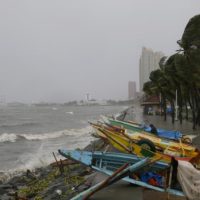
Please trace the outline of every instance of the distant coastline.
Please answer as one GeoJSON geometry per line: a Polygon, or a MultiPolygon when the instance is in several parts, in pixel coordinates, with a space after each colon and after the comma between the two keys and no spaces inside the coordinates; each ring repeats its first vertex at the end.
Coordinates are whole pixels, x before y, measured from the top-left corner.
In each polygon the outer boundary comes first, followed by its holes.
{"type": "Polygon", "coordinates": [[[36,106],[70,106],[105,106],[122,105],[131,105],[138,101],[138,99],[133,99],[135,100],[105,100],[99,101],[95,100],[87,101],[80,100],[82,101],[71,101],[63,103],[51,102],[46,102],[30,103],[14,102],[10,102],[3,105],[4,106],[33,106],[31,105],[36,106]]]}
{"type": "Polygon", "coordinates": [[[136,101],[134,100],[113,100],[97,101],[85,101],[81,100],[83,101],[71,101],[63,103],[51,103],[45,102],[39,103],[35,103],[32,105],[39,106],[54,106],[58,105],[65,106],[102,106],[119,105],[130,105],[134,103],[136,101]]]}

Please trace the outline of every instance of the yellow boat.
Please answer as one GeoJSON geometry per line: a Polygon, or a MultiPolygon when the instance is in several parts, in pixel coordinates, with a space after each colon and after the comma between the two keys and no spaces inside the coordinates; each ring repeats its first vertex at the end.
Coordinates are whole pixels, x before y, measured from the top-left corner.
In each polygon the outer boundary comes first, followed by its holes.
{"type": "Polygon", "coordinates": [[[131,141],[127,138],[126,137],[112,132],[105,129],[99,128],[98,129],[98,133],[100,133],[106,137],[110,144],[115,148],[120,151],[125,153],[129,153],[137,155],[139,157],[148,157],[152,158],[156,160],[159,160],[166,163],[170,163],[171,161],[171,157],[158,152],[153,152],[149,150],[143,148],[131,141]]]}
{"type": "Polygon", "coordinates": [[[149,134],[145,132],[137,132],[131,133],[125,132],[126,135],[131,139],[142,145],[143,144],[147,146],[148,145],[151,150],[155,150],[156,149],[162,151],[166,154],[172,154],[176,156],[182,156],[193,157],[197,155],[197,151],[196,147],[193,146],[188,144],[182,143],[181,140],[178,142],[171,140],[166,139],[155,136],[151,134],[149,134]],[[148,141],[150,142],[147,142],[148,141]]]}
{"type": "Polygon", "coordinates": [[[200,156],[199,152],[195,152],[192,157],[187,157],[189,156],[182,157],[171,155],[167,155],[160,152],[153,152],[138,145],[131,140],[127,136],[114,133],[114,132],[102,128],[98,128],[98,132],[99,131],[106,136],[107,139],[112,146],[120,151],[125,153],[129,153],[137,155],[139,157],[149,157],[155,160],[160,160],[161,162],[170,163],[172,157],[176,157],[176,159],[182,160],[189,161],[197,166],[199,166],[200,162],[200,156]]]}
{"type": "Polygon", "coordinates": [[[109,134],[114,133],[117,135],[119,135],[123,136],[127,138],[133,142],[144,148],[154,152],[159,151],[172,156],[185,157],[193,157],[198,156],[199,152],[195,147],[181,142],[182,141],[178,142],[171,140],[169,140],[155,136],[146,132],[139,132],[135,131],[134,133],[130,133],[125,129],[114,126],[108,126],[104,124],[91,124],[94,129],[96,130],[96,134],[103,139],[107,139],[107,136],[100,131],[99,128],[109,131],[109,134]]]}

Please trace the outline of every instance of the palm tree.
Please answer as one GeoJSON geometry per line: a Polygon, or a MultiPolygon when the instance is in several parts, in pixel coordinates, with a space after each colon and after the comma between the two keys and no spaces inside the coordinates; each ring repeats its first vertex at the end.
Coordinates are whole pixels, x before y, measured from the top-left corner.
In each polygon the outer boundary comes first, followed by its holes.
{"type": "MultiPolygon", "coordinates": [[[[177,53],[171,56],[167,60],[165,56],[161,59],[159,64],[160,68],[156,70],[152,71],[149,77],[150,81],[144,84],[143,90],[148,94],[161,94],[162,98],[162,106],[165,112],[166,110],[166,101],[170,102],[172,109],[172,121],[174,124],[174,113],[175,91],[177,90],[178,95],[179,117],[180,123],[182,123],[182,117],[184,107],[186,112],[186,116],[188,119],[188,105],[190,105],[192,111],[193,125],[194,130],[196,125],[200,125],[200,14],[191,19],[186,26],[182,38],[177,42],[181,48],[177,53]]],[[[165,118],[166,120],[166,113],[165,118]]]]}
{"type": "Polygon", "coordinates": [[[197,15],[190,19],[190,20],[187,24],[181,39],[179,42],[179,44],[183,51],[185,56],[186,56],[188,66],[187,67],[190,72],[188,75],[190,75],[190,102],[192,107],[193,119],[193,128],[195,128],[196,124],[200,125],[200,75],[200,25],[200,15],[197,15]]]}

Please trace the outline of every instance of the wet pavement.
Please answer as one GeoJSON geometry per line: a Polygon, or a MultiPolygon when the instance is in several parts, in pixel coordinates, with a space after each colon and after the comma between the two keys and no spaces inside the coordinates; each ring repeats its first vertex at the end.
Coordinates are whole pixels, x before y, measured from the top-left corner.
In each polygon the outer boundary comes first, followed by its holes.
{"type": "MultiPolygon", "coordinates": [[[[99,191],[93,195],[90,199],[91,200],[103,200],[107,199],[122,200],[126,199],[131,200],[155,200],[153,199],[160,200],[166,200],[168,197],[168,193],[166,193],[155,191],[137,186],[123,181],[120,181],[99,191]]],[[[108,176],[105,175],[97,172],[94,178],[92,186],[93,185],[94,185],[101,181],[105,180],[108,176]]],[[[186,198],[172,195],[169,195],[169,199],[172,200],[186,200],[186,198]]]]}
{"type": "Polygon", "coordinates": [[[144,121],[148,121],[146,122],[154,124],[155,127],[170,130],[176,130],[181,132],[182,134],[187,135],[193,135],[198,136],[193,140],[193,144],[199,148],[200,148],[200,127],[196,127],[198,128],[195,130],[192,129],[192,123],[184,120],[182,124],[181,125],[179,121],[175,121],[174,125],[173,123],[172,125],[171,118],[169,115],[167,121],[164,121],[164,118],[162,116],[150,115],[144,115],[143,117],[144,121]]]}
{"type": "Polygon", "coordinates": [[[150,123],[154,124],[157,128],[161,128],[171,130],[177,130],[183,133],[184,134],[189,134],[200,135],[200,128],[198,128],[195,130],[192,129],[192,123],[184,120],[182,124],[181,125],[179,121],[175,121],[175,122],[176,123],[172,124],[170,115],[167,117],[167,121],[164,121],[164,117],[163,116],[149,115],[145,115],[143,116],[144,120],[146,120],[150,123]]]}
{"type": "MultiPolygon", "coordinates": [[[[135,186],[132,185],[123,181],[120,181],[99,191],[90,198],[92,200],[103,200],[107,199],[122,200],[126,199],[133,200],[143,200],[143,188],[135,186]]],[[[109,176],[99,173],[98,172],[94,179],[93,184],[95,184],[106,179],[109,176]]]]}
{"type": "Polygon", "coordinates": [[[189,134],[200,135],[200,127],[197,127],[197,130],[193,130],[192,127],[192,122],[184,120],[182,124],[181,125],[179,121],[175,121],[174,125],[173,123],[172,125],[172,120],[170,115],[167,115],[167,121],[164,121],[164,116],[154,115],[144,115],[143,112],[143,107],[140,106],[139,103],[136,103],[133,108],[132,111],[131,110],[129,114],[130,118],[132,114],[132,120],[139,123],[145,122],[154,124],[157,128],[161,128],[171,130],[176,130],[180,131],[184,134],[189,134]]]}

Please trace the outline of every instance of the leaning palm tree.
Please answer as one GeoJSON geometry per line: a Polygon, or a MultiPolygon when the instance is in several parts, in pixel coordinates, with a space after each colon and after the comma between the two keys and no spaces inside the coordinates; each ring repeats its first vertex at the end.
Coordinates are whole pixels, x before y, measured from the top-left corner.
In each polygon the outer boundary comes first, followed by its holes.
{"type": "Polygon", "coordinates": [[[190,102],[192,107],[193,121],[193,128],[195,128],[196,124],[200,125],[200,15],[197,15],[190,19],[185,29],[181,39],[178,43],[182,49],[187,60],[187,66],[189,74],[188,73],[190,80],[190,102]]]}
{"type": "Polygon", "coordinates": [[[177,89],[178,97],[179,115],[180,123],[182,123],[182,113],[185,106],[186,114],[188,117],[188,105],[190,105],[192,111],[193,127],[194,129],[198,123],[200,126],[200,15],[197,15],[190,20],[187,25],[184,31],[182,38],[178,42],[181,48],[179,52],[169,57],[168,59],[164,58],[161,59],[159,65],[160,65],[160,69],[152,71],[149,77],[150,81],[144,84],[143,90],[148,94],[161,94],[164,103],[162,107],[166,106],[166,99],[170,102],[173,112],[172,113],[172,122],[174,122],[174,112],[175,92],[177,89]]]}

